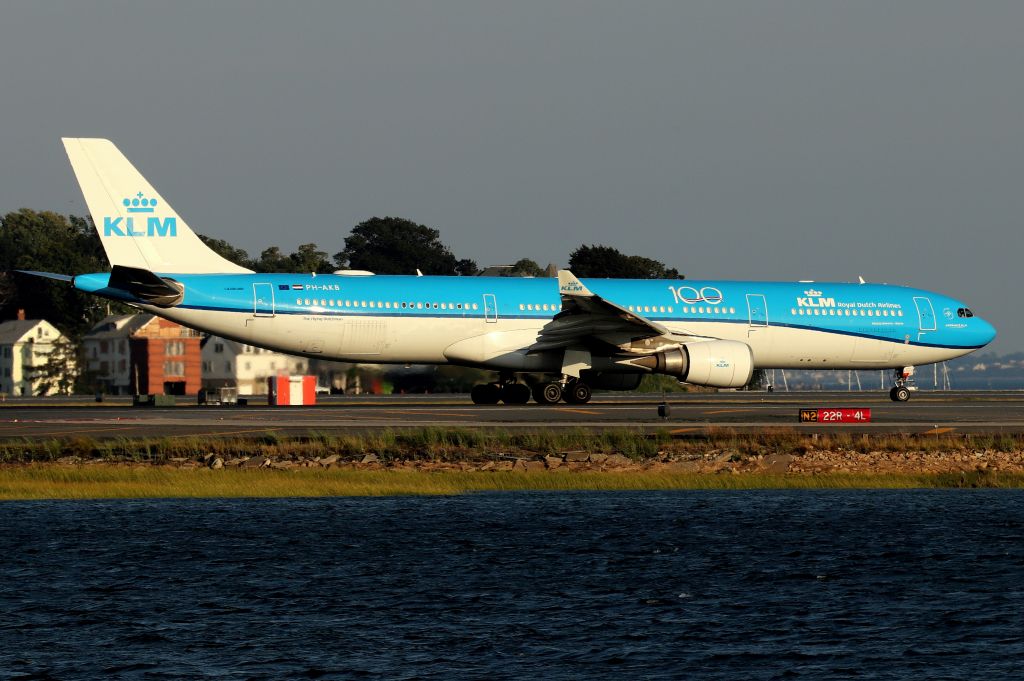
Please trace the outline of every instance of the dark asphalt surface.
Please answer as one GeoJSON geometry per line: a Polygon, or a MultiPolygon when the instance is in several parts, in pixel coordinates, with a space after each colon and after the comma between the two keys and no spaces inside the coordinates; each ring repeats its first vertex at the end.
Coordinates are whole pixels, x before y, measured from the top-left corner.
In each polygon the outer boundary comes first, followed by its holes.
{"type": "Polygon", "coordinates": [[[970,391],[916,392],[909,403],[892,403],[884,391],[864,392],[741,393],[694,394],[680,393],[666,396],[672,415],[663,421],[657,413],[661,395],[602,394],[586,405],[476,406],[464,395],[322,396],[317,407],[270,407],[260,398],[243,407],[196,406],[194,398],[182,398],[178,406],[166,408],[132,408],[129,398],[109,398],[99,405],[90,398],[62,398],[8,399],[0,404],[0,440],[77,437],[160,437],[190,435],[241,436],[272,432],[285,435],[441,426],[463,428],[623,428],[667,429],[676,434],[697,433],[709,428],[730,428],[743,433],[782,428],[811,432],[829,431],[930,433],[959,432],[1024,433],[1024,391],[1004,392],[970,391]],[[873,414],[868,424],[803,424],[798,421],[800,408],[867,407],[873,414]]]}

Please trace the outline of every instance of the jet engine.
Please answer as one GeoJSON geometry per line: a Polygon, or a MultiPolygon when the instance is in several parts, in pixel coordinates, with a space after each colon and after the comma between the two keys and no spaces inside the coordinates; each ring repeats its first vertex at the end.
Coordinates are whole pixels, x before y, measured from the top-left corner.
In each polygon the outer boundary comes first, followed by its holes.
{"type": "Polygon", "coordinates": [[[654,373],[668,374],[677,378],[682,382],[705,386],[725,388],[735,388],[744,386],[750,381],[754,368],[752,352],[750,346],[740,341],[724,340],[710,340],[683,344],[673,349],[630,360],[630,364],[646,368],[654,373]]]}

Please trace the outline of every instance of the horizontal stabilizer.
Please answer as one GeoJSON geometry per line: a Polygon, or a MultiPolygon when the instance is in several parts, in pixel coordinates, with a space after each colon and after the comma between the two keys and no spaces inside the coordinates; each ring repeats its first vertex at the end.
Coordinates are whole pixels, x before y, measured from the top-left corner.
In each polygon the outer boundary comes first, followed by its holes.
{"type": "Polygon", "coordinates": [[[125,266],[115,265],[112,269],[109,281],[108,287],[126,291],[144,302],[161,307],[172,307],[182,302],[184,289],[180,283],[168,278],[163,278],[148,270],[125,266]]]}
{"type": "Polygon", "coordinates": [[[47,272],[23,270],[14,270],[19,273],[60,281],[71,283],[74,279],[74,276],[47,272]]]}

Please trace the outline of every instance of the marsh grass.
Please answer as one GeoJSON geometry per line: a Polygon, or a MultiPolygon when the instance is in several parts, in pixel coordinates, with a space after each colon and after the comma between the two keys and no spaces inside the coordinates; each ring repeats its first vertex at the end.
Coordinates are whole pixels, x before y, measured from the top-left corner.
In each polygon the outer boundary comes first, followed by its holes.
{"type": "Polygon", "coordinates": [[[221,471],[150,466],[31,465],[0,469],[0,499],[208,498],[313,497],[355,496],[450,495],[479,492],[546,491],[818,489],[1024,488],[1024,475],[985,473],[943,474],[835,474],[811,476],[756,474],[734,475],[710,475],[645,472],[520,472],[430,471],[403,469],[356,470],[350,469],[304,469],[291,471],[226,469],[221,471]]]}
{"type": "Polygon", "coordinates": [[[1017,434],[867,434],[835,433],[809,434],[783,428],[756,434],[742,434],[720,426],[676,438],[664,430],[647,431],[640,427],[599,430],[576,429],[518,430],[427,427],[407,430],[383,430],[341,434],[317,433],[285,437],[272,432],[248,438],[188,436],[153,438],[103,438],[78,437],[42,440],[9,440],[0,442],[0,463],[47,462],[69,457],[90,460],[165,463],[173,459],[198,459],[210,454],[227,459],[259,455],[295,460],[329,456],[357,457],[372,452],[384,460],[473,461],[504,454],[533,456],[575,451],[624,455],[639,462],[666,452],[676,455],[698,455],[714,450],[737,452],[740,458],[771,453],[804,453],[816,449],[868,452],[1017,451],[1024,449],[1024,436],[1017,434]]]}

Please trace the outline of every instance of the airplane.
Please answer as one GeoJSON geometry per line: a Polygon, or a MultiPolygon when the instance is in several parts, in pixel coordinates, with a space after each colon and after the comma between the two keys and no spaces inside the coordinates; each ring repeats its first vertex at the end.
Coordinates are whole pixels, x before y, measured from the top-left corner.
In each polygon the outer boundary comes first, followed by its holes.
{"type": "Polygon", "coordinates": [[[105,139],[65,138],[63,143],[112,268],[111,272],[68,275],[42,272],[27,273],[67,282],[79,290],[122,302],[198,330],[277,351],[314,358],[358,363],[453,364],[496,371],[497,380],[473,387],[470,399],[478,404],[572,403],[588,403],[594,389],[633,390],[646,374],[664,374],[691,385],[738,389],[749,384],[755,369],[894,369],[890,399],[901,403],[909,400],[914,367],[960,357],[991,343],[997,331],[962,302],[942,294],[909,287],[868,283],[581,279],[564,269],[554,278],[377,275],[362,271],[280,274],[256,273],[229,261],[207,247],[113,143],[105,139]]]}

